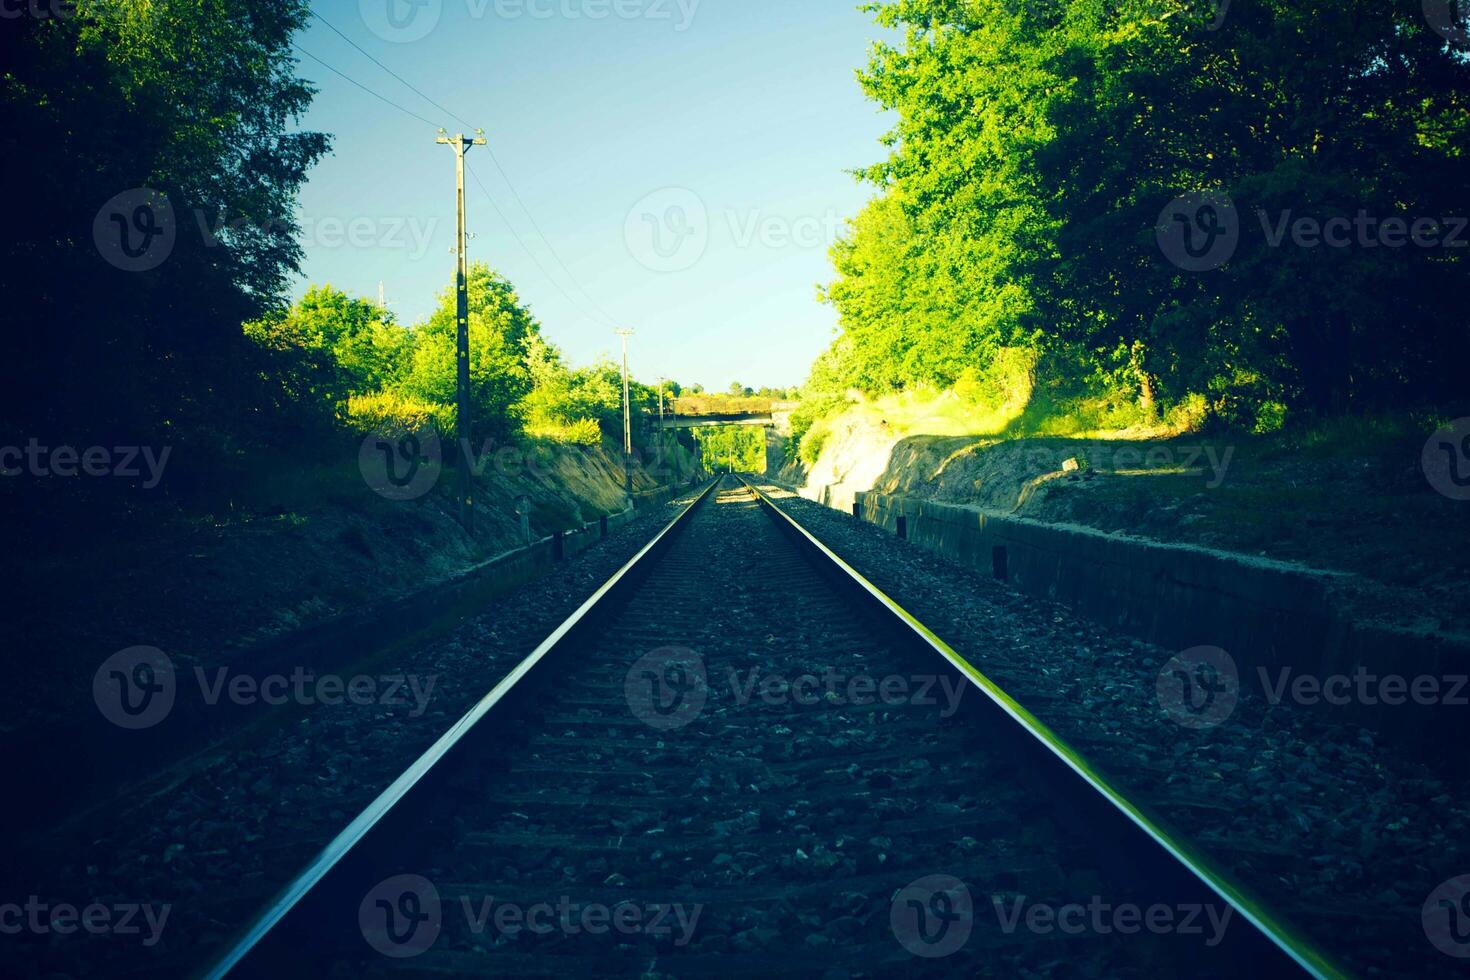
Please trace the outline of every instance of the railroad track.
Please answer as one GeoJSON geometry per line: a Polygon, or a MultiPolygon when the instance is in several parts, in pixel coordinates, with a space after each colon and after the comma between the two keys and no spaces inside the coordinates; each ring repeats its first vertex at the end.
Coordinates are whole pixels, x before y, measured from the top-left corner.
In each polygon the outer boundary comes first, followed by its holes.
{"type": "Polygon", "coordinates": [[[374,803],[245,930],[207,975],[886,976],[890,975],[1331,976],[1335,969],[1154,826],[999,690],[749,486],[729,479],[708,489],[374,803]]]}

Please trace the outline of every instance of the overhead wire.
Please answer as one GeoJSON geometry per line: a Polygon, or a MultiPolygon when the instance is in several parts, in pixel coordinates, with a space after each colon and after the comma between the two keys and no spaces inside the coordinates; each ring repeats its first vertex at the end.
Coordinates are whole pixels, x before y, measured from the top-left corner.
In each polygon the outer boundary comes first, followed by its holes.
{"type": "MultiPolygon", "coordinates": [[[[572,272],[542,229],[492,149],[486,146],[491,161],[536,235],[544,245],[563,275],[586,301],[586,307],[570,295],[546,268],[516,231],[512,223],[479,177],[474,175],[476,181],[513,236],[542,273],[579,312],[590,319],[603,321],[608,325],[615,325],[616,321],[600,307],[572,272]]],[[[311,13],[327,27],[373,63],[438,110],[469,128],[474,129],[472,124],[428,95],[364,49],[314,9],[311,13]]],[[[322,65],[368,93],[430,125],[435,124],[372,90],[298,47],[296,48],[322,65]]]]}
{"type": "Polygon", "coordinates": [[[466,170],[471,176],[497,214],[505,224],[512,236],[546,279],[581,315],[595,321],[599,318],[594,316],[566,291],[546,269],[540,260],[519,235],[483,182],[466,159],[466,170]]]}
{"type": "Polygon", "coordinates": [[[315,55],[307,51],[293,40],[292,46],[299,52],[368,94],[397,109],[402,112],[431,126],[437,126],[434,122],[384,96],[332,66],[315,55]]]}
{"type": "Polygon", "coordinates": [[[327,27],[372,62],[441,112],[470,128],[474,128],[470,123],[426,94],[364,49],[343,32],[328,21],[319,13],[314,10],[310,12],[327,27]]]}
{"type": "Polygon", "coordinates": [[[591,296],[575,277],[557,252],[550,240],[541,230],[530,210],[526,205],[507,174],[492,151],[489,152],[490,159],[533,228],[566,277],[583,296],[591,307],[610,326],[615,326],[616,322],[593,300],[591,296]]]}

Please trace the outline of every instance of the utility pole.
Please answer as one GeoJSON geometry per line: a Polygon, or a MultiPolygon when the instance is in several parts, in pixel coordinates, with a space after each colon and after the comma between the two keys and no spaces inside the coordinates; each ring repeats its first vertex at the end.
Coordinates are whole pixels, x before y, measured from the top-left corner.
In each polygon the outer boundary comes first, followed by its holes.
{"type": "Polygon", "coordinates": [[[630,388],[628,365],[628,338],[634,334],[633,329],[622,328],[615,331],[622,341],[623,412],[624,420],[624,461],[626,490],[631,499],[632,491],[632,475],[631,460],[632,456],[630,388]]]}
{"type": "Polygon", "coordinates": [[[660,472],[667,465],[666,432],[664,425],[664,389],[667,379],[661,376],[659,380],[659,454],[660,472]]]}
{"type": "MultiPolygon", "coordinates": [[[[470,401],[470,379],[465,210],[464,154],[474,145],[487,145],[482,130],[477,130],[474,139],[458,134],[451,138],[441,129],[435,143],[450,145],[454,150],[456,162],[456,208],[457,216],[456,249],[457,401],[456,427],[461,447],[470,445],[472,420],[470,401]]],[[[460,462],[459,514],[462,525],[467,532],[473,534],[473,476],[466,452],[460,462]]]]}

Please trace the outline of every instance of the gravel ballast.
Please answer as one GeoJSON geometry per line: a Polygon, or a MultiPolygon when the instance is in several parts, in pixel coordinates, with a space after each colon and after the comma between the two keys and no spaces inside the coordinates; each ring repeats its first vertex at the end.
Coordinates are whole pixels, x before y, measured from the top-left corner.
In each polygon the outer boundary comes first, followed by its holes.
{"type": "Polygon", "coordinates": [[[346,681],[358,676],[374,677],[373,698],[268,708],[238,735],[134,788],[104,812],[92,814],[10,855],[0,902],[21,905],[25,926],[0,944],[0,975],[19,977],[110,975],[180,975],[197,969],[374,797],[667,523],[692,496],[686,494],[667,505],[654,507],[545,576],[499,598],[444,636],[416,649],[394,649],[337,672],[346,681]],[[96,932],[80,927],[84,911],[98,905],[108,910],[110,925],[96,932]]]}
{"type": "Polygon", "coordinates": [[[778,504],[871,581],[893,597],[1109,776],[1118,787],[1205,851],[1214,863],[1348,969],[1365,976],[1459,976],[1464,964],[1432,945],[1422,919],[1426,902],[1440,885],[1470,871],[1470,792],[1379,742],[1369,730],[1334,719],[1329,707],[1304,708],[1285,701],[1275,705],[1243,688],[1233,712],[1214,727],[1190,728],[1172,721],[1159,696],[1159,674],[1176,653],[1098,626],[1057,604],[1021,595],[981,573],[897,539],[884,530],[773,486],[766,487],[778,504]]]}
{"type": "MultiPolygon", "coordinates": [[[[1465,790],[1382,745],[1366,729],[1334,720],[1330,710],[1268,704],[1246,692],[1230,716],[1213,728],[1187,728],[1171,720],[1158,699],[1157,678],[1174,653],[1075,617],[1060,605],[1022,596],[987,577],[830,509],[771,488],[781,506],[986,673],[1108,775],[1117,786],[1201,848],[1226,872],[1355,973],[1367,976],[1458,976],[1463,964],[1434,948],[1420,921],[1427,898],[1445,881],[1470,872],[1465,790]]],[[[417,678],[419,698],[405,682],[398,702],[278,708],[238,738],[158,775],[107,812],[57,831],[20,854],[32,870],[7,869],[1,902],[22,905],[27,927],[1,944],[6,976],[177,975],[197,968],[389,782],[673,516],[677,503],[647,512],[553,574],[506,595],[437,641],[368,658],[342,675],[417,678]],[[88,911],[106,910],[106,928],[84,928],[88,911]]]]}

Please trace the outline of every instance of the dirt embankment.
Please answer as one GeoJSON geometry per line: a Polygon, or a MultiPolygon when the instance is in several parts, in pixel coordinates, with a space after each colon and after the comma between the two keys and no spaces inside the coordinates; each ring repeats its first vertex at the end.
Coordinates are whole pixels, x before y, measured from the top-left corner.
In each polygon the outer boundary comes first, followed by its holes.
{"type": "Polygon", "coordinates": [[[1346,586],[1358,616],[1422,630],[1463,633],[1470,614],[1470,505],[1435,492],[1419,465],[1428,431],[1387,431],[1345,439],[1268,436],[1183,437],[1147,440],[902,435],[871,415],[854,414],[835,419],[817,462],[805,473],[788,463],[773,476],[801,489],[801,495],[846,511],[860,491],[873,490],[980,507],[1004,514],[1282,560],[1354,576],[1346,586]]]}
{"type": "MultiPolygon", "coordinates": [[[[531,533],[538,538],[628,508],[620,453],[603,448],[560,447],[533,460],[508,452],[491,461],[478,482],[476,534],[471,538],[458,525],[448,472],[427,493],[410,500],[389,500],[371,490],[355,460],[296,479],[277,506],[256,506],[250,514],[188,515],[146,501],[126,518],[84,523],[46,514],[6,531],[12,572],[8,593],[15,651],[13,681],[0,696],[0,724],[11,731],[92,710],[92,675],[107,656],[134,645],[158,647],[183,669],[213,664],[273,635],[429,589],[525,542],[518,506],[529,511],[531,533]]],[[[656,488],[657,476],[638,471],[634,491],[656,488]]],[[[681,450],[681,464],[669,470],[687,475],[693,461],[681,450]]]]}

